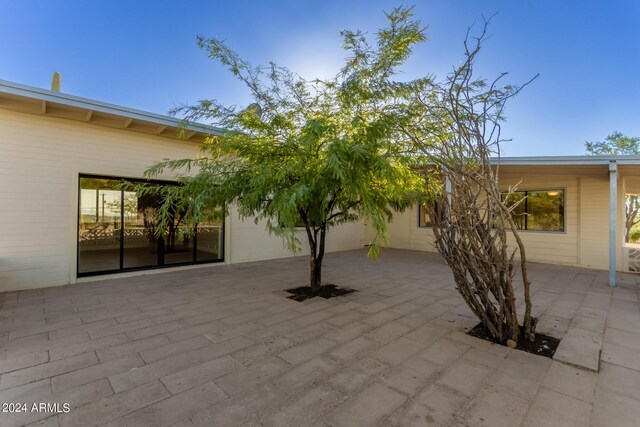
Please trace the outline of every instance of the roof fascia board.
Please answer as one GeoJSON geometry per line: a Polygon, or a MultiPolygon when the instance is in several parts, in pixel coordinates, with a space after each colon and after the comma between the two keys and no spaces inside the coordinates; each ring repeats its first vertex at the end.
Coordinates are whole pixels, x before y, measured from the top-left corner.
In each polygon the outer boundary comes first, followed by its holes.
{"type": "Polygon", "coordinates": [[[535,165],[538,166],[577,165],[587,166],[592,165],[608,165],[612,160],[619,164],[640,165],[640,156],[586,156],[549,156],[527,157],[505,157],[499,158],[495,157],[491,158],[491,162],[498,165],[531,166],[535,165]]]}
{"type": "Polygon", "coordinates": [[[190,131],[218,135],[222,133],[222,129],[193,122],[188,122],[168,116],[148,112],[129,108],[113,104],[105,103],[89,99],[63,93],[57,93],[47,90],[0,79],[0,92],[7,93],[13,95],[20,96],[82,109],[134,119],[177,128],[183,128],[190,131]]]}

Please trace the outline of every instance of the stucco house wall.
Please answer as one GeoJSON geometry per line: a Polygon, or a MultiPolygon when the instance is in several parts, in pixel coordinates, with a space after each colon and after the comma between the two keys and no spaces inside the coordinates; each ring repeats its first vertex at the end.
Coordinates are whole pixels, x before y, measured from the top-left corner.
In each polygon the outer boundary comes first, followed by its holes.
{"type": "MultiPolygon", "coordinates": [[[[10,111],[0,108],[0,292],[76,283],[78,196],[79,173],[130,178],[141,178],[145,169],[156,161],[166,158],[192,157],[196,154],[197,143],[146,134],[123,129],[119,130],[73,120],[10,111]]],[[[255,224],[253,220],[240,221],[233,210],[226,221],[225,262],[242,262],[291,256],[279,237],[268,235],[263,224],[255,224]]],[[[363,246],[363,227],[360,222],[339,227],[329,232],[328,251],[347,250],[363,246]]],[[[162,178],[171,179],[171,174],[165,174],[162,178]]]]}
{"type": "MultiPolygon", "coordinates": [[[[142,178],[144,170],[156,161],[168,158],[194,157],[197,153],[198,139],[203,133],[218,130],[190,123],[188,140],[176,138],[177,119],[0,80],[0,292],[60,285],[122,275],[147,274],[164,269],[119,273],[113,276],[77,277],[79,175],[83,174],[122,178],[142,178]]],[[[499,170],[500,183],[505,189],[516,184],[520,190],[542,190],[563,189],[565,193],[565,228],[562,232],[521,231],[530,261],[605,269],[609,267],[610,169],[618,178],[616,230],[616,269],[626,271],[629,267],[629,248],[623,243],[625,193],[640,194],[640,157],[602,158],[576,156],[559,158],[521,158],[501,159],[499,170]]],[[[292,255],[279,237],[267,234],[263,222],[241,221],[233,205],[225,222],[224,263],[237,263],[286,257],[292,255]]],[[[418,206],[395,216],[389,225],[387,247],[427,251],[435,251],[432,229],[418,227],[418,206]]],[[[372,241],[372,229],[360,221],[334,228],[328,232],[327,251],[337,251],[361,248],[372,241]]],[[[304,231],[300,230],[303,255],[308,253],[304,231]]],[[[160,178],[172,180],[171,173],[160,178]]],[[[173,268],[198,268],[191,265],[173,268]]]]}
{"type": "MultiPolygon", "coordinates": [[[[609,195],[609,180],[605,169],[590,170],[586,169],[577,173],[567,173],[557,167],[542,171],[538,168],[518,167],[519,172],[512,168],[505,167],[500,175],[500,185],[505,189],[517,185],[518,190],[528,190],[565,189],[565,232],[519,231],[525,246],[529,261],[604,269],[608,269],[609,195]],[[527,169],[534,169],[533,174],[527,169]]],[[[430,227],[418,227],[418,206],[398,214],[389,225],[389,247],[403,249],[435,251],[433,232],[430,227]]],[[[624,223],[624,191],[619,183],[618,200],[618,235],[622,236],[623,230],[619,225],[624,223]]],[[[622,255],[618,255],[618,269],[623,270],[622,255]]],[[[617,247],[622,248],[622,240],[620,236],[617,247]]],[[[511,239],[511,244],[516,243],[511,239]]]]}

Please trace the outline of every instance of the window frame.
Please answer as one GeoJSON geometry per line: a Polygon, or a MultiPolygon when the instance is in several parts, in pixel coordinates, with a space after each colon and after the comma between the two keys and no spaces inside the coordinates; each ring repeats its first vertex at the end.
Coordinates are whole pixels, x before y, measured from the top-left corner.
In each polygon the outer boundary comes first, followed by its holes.
{"type": "MultiPolygon", "coordinates": [[[[220,253],[222,258],[211,260],[197,260],[197,224],[194,228],[195,237],[194,244],[194,260],[185,262],[158,265],[139,267],[133,267],[125,268],[123,263],[124,251],[124,239],[120,235],[120,267],[117,269],[104,270],[88,272],[80,272],[80,248],[79,231],[81,216],[81,211],[80,207],[81,199],[81,182],[83,178],[96,179],[102,179],[164,185],[179,185],[179,182],[175,181],[158,179],[150,179],[131,177],[113,176],[78,172],[76,211],[75,236],[76,244],[76,277],[78,278],[141,271],[162,269],[203,264],[224,263],[226,255],[225,251],[226,231],[226,218],[222,218],[221,225],[222,235],[220,253]]],[[[124,194],[123,190],[121,190],[121,198],[124,194]]],[[[123,221],[122,232],[124,232],[124,223],[123,221]]],[[[121,211],[121,219],[123,214],[121,211]]]]}
{"type": "MultiPolygon", "coordinates": [[[[517,232],[532,233],[542,233],[567,234],[567,187],[559,187],[538,188],[526,189],[519,189],[514,192],[526,192],[524,193],[535,192],[562,191],[563,197],[563,219],[562,230],[538,230],[518,229],[517,232]]],[[[422,204],[417,204],[417,229],[432,229],[434,225],[420,225],[422,217],[421,212],[422,204]]],[[[507,192],[501,191],[501,195],[507,192]]]]}
{"type": "MultiPolygon", "coordinates": [[[[424,206],[425,210],[427,205],[419,204],[417,206],[417,228],[422,229],[432,229],[434,225],[420,225],[423,217],[421,213],[421,210],[424,206]]],[[[436,203],[436,209],[439,209],[438,205],[440,204],[436,203]]]]}
{"type": "MultiPolygon", "coordinates": [[[[549,187],[547,188],[517,189],[514,193],[523,192],[525,193],[536,192],[562,191],[563,197],[562,196],[563,208],[563,215],[562,230],[537,230],[521,229],[517,229],[518,232],[531,233],[542,233],[563,234],[567,233],[567,187],[549,187]]],[[[526,203],[528,199],[528,195],[525,195],[525,202],[526,203]]],[[[507,192],[505,191],[501,191],[501,196],[507,192]]],[[[527,205],[525,203],[525,209],[526,209],[527,205]]]]}

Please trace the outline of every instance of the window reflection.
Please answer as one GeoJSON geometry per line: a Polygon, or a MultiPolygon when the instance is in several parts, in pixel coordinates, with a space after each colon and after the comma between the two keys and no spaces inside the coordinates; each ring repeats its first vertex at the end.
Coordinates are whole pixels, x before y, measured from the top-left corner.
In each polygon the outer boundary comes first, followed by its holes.
{"type": "MultiPolygon", "coordinates": [[[[161,200],[155,195],[140,196],[134,192],[121,189],[122,179],[80,176],[78,239],[78,275],[106,272],[114,272],[135,269],[223,260],[223,221],[204,222],[189,233],[184,234],[180,232],[184,220],[182,212],[172,213],[172,220],[162,238],[157,235],[157,214],[161,200]]],[[[158,183],[156,185],[174,185],[176,184],[158,183]]]]}
{"type": "Polygon", "coordinates": [[[215,221],[197,224],[197,261],[213,260],[222,258],[223,238],[223,225],[222,221],[215,221]]]}
{"type": "Polygon", "coordinates": [[[158,240],[156,233],[156,213],[159,200],[154,196],[147,195],[139,197],[133,192],[133,196],[130,203],[129,208],[128,220],[125,220],[123,252],[123,268],[136,268],[156,266],[161,264],[158,240]]]}
{"type": "Polygon", "coordinates": [[[120,268],[120,248],[121,220],[120,203],[121,193],[118,180],[87,178],[81,178],[78,242],[79,247],[78,258],[78,273],[113,270],[120,268]]]}
{"type": "MultiPolygon", "coordinates": [[[[418,227],[433,227],[433,220],[426,205],[421,204],[419,207],[419,216],[418,227]]],[[[435,213],[440,217],[438,218],[443,218],[444,213],[442,209],[440,203],[434,202],[434,209],[435,213]]]]}
{"type": "Polygon", "coordinates": [[[553,189],[551,190],[527,191],[516,191],[507,196],[507,192],[502,195],[506,198],[507,205],[513,207],[512,214],[518,229],[522,230],[545,231],[556,231],[560,232],[564,231],[565,199],[563,189],[553,189]]]}

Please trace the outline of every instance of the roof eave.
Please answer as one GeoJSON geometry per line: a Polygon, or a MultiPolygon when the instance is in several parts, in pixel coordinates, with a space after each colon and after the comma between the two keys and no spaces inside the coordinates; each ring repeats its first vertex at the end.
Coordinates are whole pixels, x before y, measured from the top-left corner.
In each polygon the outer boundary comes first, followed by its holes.
{"type": "Polygon", "coordinates": [[[525,166],[544,166],[573,165],[587,166],[592,165],[607,165],[610,163],[640,165],[640,156],[596,156],[584,155],[582,156],[545,156],[523,157],[495,157],[491,158],[492,163],[500,165],[525,166]]]}
{"type": "Polygon", "coordinates": [[[182,129],[187,132],[201,134],[205,136],[210,135],[221,135],[222,129],[194,122],[190,122],[172,117],[102,102],[90,99],[21,84],[0,79],[0,94],[7,94],[22,98],[61,105],[71,109],[77,109],[115,116],[130,120],[135,120],[160,126],[165,126],[176,129],[182,129]]]}

